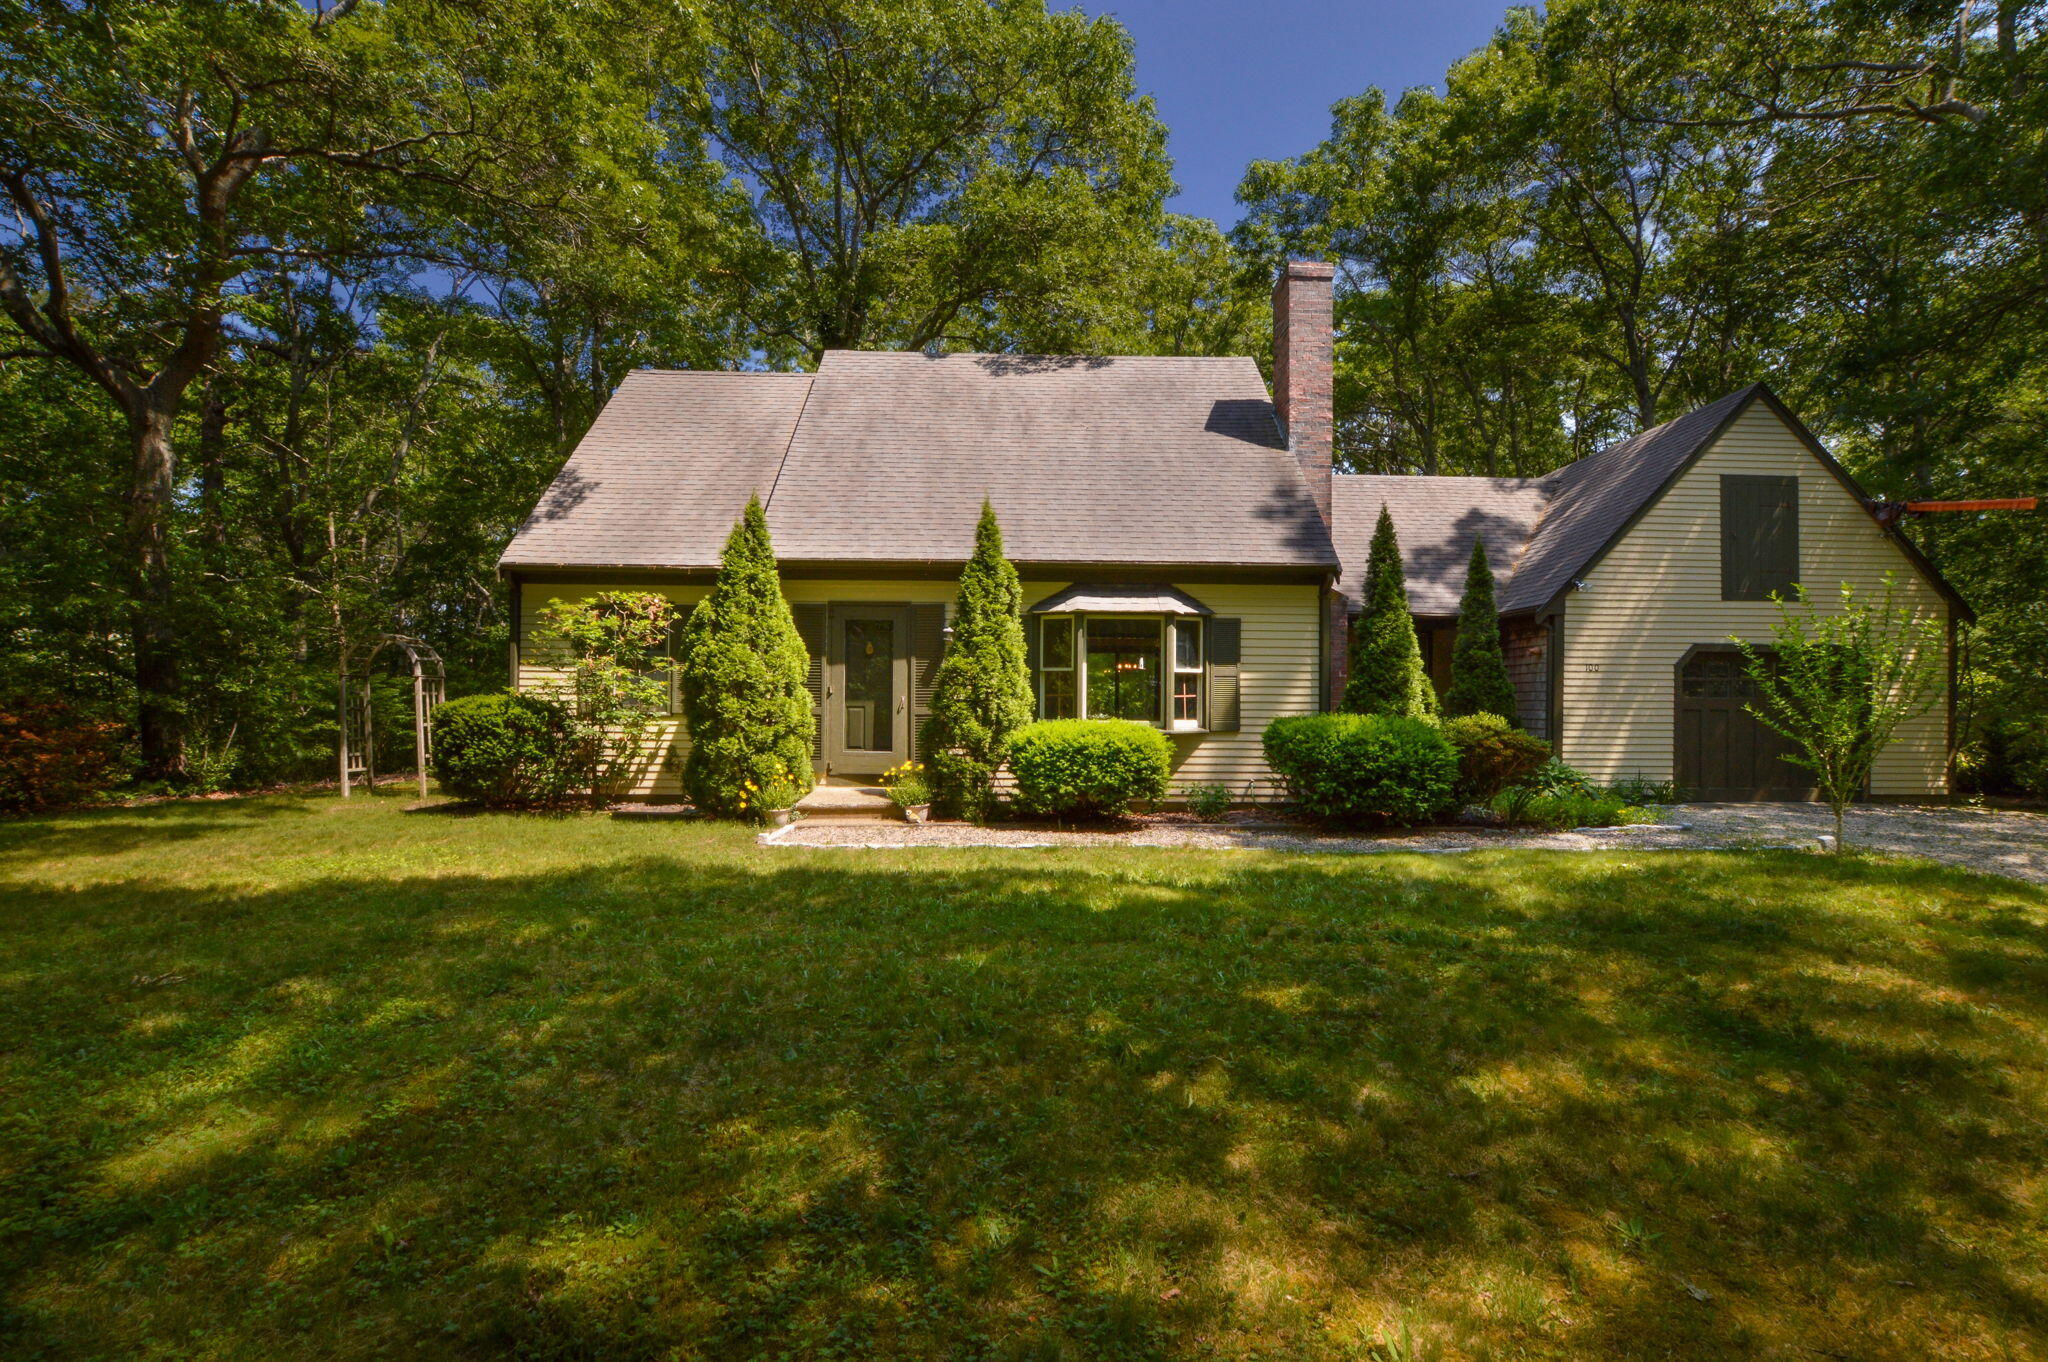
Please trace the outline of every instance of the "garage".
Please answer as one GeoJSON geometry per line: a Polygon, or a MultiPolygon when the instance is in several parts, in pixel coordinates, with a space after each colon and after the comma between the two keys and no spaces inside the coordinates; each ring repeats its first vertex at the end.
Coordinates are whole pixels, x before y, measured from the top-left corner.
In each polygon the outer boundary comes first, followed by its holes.
{"type": "Polygon", "coordinates": [[[1810,773],[1785,759],[1794,746],[1747,711],[1746,706],[1758,698],[1740,651],[1725,645],[1699,645],[1689,650],[1677,669],[1675,780],[1685,797],[1707,801],[1802,800],[1815,796],[1810,773]]]}

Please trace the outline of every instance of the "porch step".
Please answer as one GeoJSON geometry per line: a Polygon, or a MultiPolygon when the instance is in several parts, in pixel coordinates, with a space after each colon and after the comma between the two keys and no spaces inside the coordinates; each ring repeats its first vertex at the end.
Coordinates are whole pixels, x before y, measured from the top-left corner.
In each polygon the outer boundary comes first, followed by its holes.
{"type": "Polygon", "coordinates": [[[901,815],[896,805],[880,787],[820,784],[798,801],[795,807],[808,820],[861,821],[901,821],[901,815]]]}

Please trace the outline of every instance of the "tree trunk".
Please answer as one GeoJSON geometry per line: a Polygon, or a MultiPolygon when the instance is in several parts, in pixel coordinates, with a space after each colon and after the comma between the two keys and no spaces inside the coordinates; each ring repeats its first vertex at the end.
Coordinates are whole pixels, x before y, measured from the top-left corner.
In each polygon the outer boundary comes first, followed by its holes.
{"type": "Polygon", "coordinates": [[[146,402],[129,419],[134,461],[128,498],[127,535],[131,569],[135,575],[131,623],[137,697],[137,726],[144,779],[177,779],[184,771],[184,735],[179,700],[179,673],[173,605],[173,572],[170,553],[170,526],[175,466],[171,437],[172,415],[169,402],[146,402]]]}
{"type": "MultiPolygon", "coordinates": [[[[224,392],[225,380],[217,375],[208,385],[203,401],[198,437],[201,536],[202,542],[211,555],[217,556],[226,543],[225,518],[225,462],[227,407],[224,392]]],[[[209,569],[218,571],[218,563],[209,563],[209,569]]]]}

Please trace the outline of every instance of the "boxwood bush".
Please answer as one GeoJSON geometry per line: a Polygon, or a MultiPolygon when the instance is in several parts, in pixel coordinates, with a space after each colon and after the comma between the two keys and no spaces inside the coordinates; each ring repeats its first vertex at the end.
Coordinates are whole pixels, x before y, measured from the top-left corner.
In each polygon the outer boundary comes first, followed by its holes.
{"type": "Polygon", "coordinates": [[[1080,818],[1113,816],[1125,813],[1134,801],[1162,798],[1167,791],[1171,769],[1172,747],[1162,731],[1137,721],[1070,719],[1033,722],[1015,731],[1009,745],[1009,764],[1017,785],[1019,805],[1028,812],[1080,818]]]}
{"type": "Polygon", "coordinates": [[[531,694],[497,693],[448,700],[434,709],[432,772],[445,790],[460,797],[502,807],[546,806],[561,803],[585,783],[581,734],[565,706],[531,694]]]}
{"type": "Polygon", "coordinates": [[[1526,782],[1550,759],[1551,750],[1546,742],[1513,727],[1506,718],[1490,713],[1478,713],[1447,720],[1442,731],[1457,752],[1460,766],[1459,799],[1470,803],[1487,804],[1503,789],[1526,782]]]}
{"type": "Polygon", "coordinates": [[[1460,766],[1456,750],[1434,723],[1393,715],[1315,714],[1277,719],[1267,727],[1263,740],[1267,759],[1303,812],[1320,821],[1342,824],[1392,825],[1428,822],[1455,809],[1460,766]]]}

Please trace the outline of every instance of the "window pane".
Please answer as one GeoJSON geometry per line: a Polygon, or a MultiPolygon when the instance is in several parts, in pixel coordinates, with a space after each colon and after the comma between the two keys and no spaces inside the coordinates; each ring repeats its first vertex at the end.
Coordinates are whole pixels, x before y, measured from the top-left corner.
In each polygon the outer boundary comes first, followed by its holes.
{"type": "Polygon", "coordinates": [[[1183,619],[1176,622],[1175,627],[1176,669],[1189,671],[1199,670],[1201,666],[1201,622],[1193,619],[1183,619]]]}
{"type": "Polygon", "coordinates": [[[1161,624],[1159,620],[1110,617],[1090,617],[1087,628],[1087,709],[1091,718],[1120,718],[1156,722],[1160,713],[1161,624]]]}
{"type": "Polygon", "coordinates": [[[887,751],[893,747],[894,677],[895,645],[893,621],[885,619],[847,619],[844,626],[844,684],[842,721],[845,747],[857,750],[887,751]]]}
{"type": "Polygon", "coordinates": [[[1042,647],[1041,666],[1054,669],[1069,668],[1073,666],[1073,622],[1071,618],[1057,618],[1042,620],[1042,647]]]}
{"type": "Polygon", "coordinates": [[[1048,719],[1067,719],[1076,717],[1075,708],[1075,680],[1073,670],[1042,672],[1043,704],[1042,717],[1048,719]]]}
{"type": "Polygon", "coordinates": [[[1174,716],[1175,720],[1192,721],[1199,719],[1199,673],[1185,673],[1176,676],[1174,698],[1174,716]]]}

